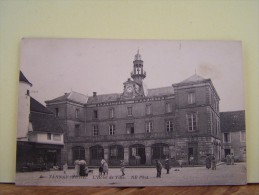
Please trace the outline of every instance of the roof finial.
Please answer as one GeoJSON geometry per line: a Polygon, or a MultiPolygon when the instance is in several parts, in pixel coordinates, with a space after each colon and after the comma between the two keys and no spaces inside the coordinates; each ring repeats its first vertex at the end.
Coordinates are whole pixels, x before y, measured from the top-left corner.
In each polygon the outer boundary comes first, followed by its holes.
{"type": "Polygon", "coordinates": [[[139,48],[138,47],[137,54],[135,56],[135,60],[141,60],[141,56],[139,52],[139,48]]]}

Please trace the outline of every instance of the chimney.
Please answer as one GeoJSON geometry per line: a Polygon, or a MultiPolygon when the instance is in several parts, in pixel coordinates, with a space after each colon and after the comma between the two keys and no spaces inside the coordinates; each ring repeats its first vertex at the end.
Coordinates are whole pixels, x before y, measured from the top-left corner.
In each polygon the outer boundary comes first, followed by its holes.
{"type": "Polygon", "coordinates": [[[93,97],[96,97],[97,96],[97,92],[93,92],[93,97]]]}

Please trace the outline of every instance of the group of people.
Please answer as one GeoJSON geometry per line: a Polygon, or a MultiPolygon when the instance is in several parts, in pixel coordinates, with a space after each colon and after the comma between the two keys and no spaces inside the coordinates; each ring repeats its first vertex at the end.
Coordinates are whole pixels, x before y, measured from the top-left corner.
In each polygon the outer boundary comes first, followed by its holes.
{"type": "MultiPolygon", "coordinates": [[[[155,177],[160,178],[161,178],[161,174],[162,170],[163,167],[161,162],[158,160],[156,160],[156,164],[157,176],[155,177]]],[[[165,159],[165,163],[164,167],[166,170],[166,174],[169,174],[170,168],[171,168],[169,159],[167,158],[165,159]]]]}
{"type": "Polygon", "coordinates": [[[99,168],[99,175],[103,175],[107,174],[108,176],[108,169],[109,171],[108,164],[103,158],[101,161],[101,164],[99,168]]]}
{"type": "Polygon", "coordinates": [[[234,160],[235,162],[233,153],[230,154],[229,153],[226,157],[226,164],[229,165],[234,165],[234,160]]]}
{"type": "Polygon", "coordinates": [[[211,168],[212,170],[216,170],[216,159],[214,155],[207,155],[206,158],[206,168],[209,169],[211,168]]]}

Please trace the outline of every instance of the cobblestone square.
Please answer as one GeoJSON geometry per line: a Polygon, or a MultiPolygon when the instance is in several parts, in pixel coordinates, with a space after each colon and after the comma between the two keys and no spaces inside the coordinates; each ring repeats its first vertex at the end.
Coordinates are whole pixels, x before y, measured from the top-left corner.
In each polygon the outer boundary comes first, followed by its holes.
{"type": "Polygon", "coordinates": [[[32,185],[55,186],[126,186],[183,186],[206,185],[241,185],[246,184],[246,167],[245,163],[238,163],[234,165],[228,165],[222,164],[218,166],[216,170],[207,169],[204,167],[193,167],[171,168],[169,175],[164,168],[162,171],[162,178],[156,178],[156,168],[126,168],[125,173],[127,174],[122,177],[119,168],[110,168],[108,176],[104,176],[100,177],[97,169],[93,169],[93,172],[87,177],[74,177],[74,169],[70,169],[65,173],[61,171],[29,172],[17,173],[16,178],[16,185],[32,185]]]}

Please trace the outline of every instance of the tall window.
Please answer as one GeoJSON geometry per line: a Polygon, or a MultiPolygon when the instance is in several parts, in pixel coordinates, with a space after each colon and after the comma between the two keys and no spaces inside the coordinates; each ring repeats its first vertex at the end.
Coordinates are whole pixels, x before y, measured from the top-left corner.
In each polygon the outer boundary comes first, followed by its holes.
{"type": "Polygon", "coordinates": [[[98,119],[98,110],[93,110],[93,117],[94,119],[98,119]]]}
{"type": "Polygon", "coordinates": [[[109,135],[114,135],[115,133],[115,125],[114,124],[110,124],[109,127],[109,135]]]}
{"type": "Polygon", "coordinates": [[[127,123],[126,125],[126,129],[128,134],[134,134],[134,123],[127,123]]]}
{"type": "Polygon", "coordinates": [[[246,142],[246,132],[245,131],[241,131],[240,134],[240,141],[242,142],[246,142]]]}
{"type": "Polygon", "coordinates": [[[173,132],[173,121],[172,120],[168,120],[167,122],[166,120],[166,131],[169,132],[173,132]]]}
{"type": "Polygon", "coordinates": [[[216,120],[216,134],[218,137],[220,126],[219,120],[216,120]]]}
{"type": "Polygon", "coordinates": [[[128,116],[132,116],[132,107],[127,107],[128,115],[128,116]]]}
{"type": "Polygon", "coordinates": [[[151,113],[151,104],[147,104],[149,105],[146,105],[146,115],[150,115],[151,113]]]}
{"type": "Polygon", "coordinates": [[[109,111],[109,118],[114,118],[114,108],[110,108],[109,111]]]}
{"type": "Polygon", "coordinates": [[[55,108],[55,116],[58,117],[59,117],[59,108],[55,108]]]}
{"type": "Polygon", "coordinates": [[[192,91],[191,93],[188,93],[188,104],[194,104],[195,102],[195,95],[192,91]]]}
{"type": "Polygon", "coordinates": [[[79,118],[79,109],[76,109],[75,112],[75,117],[78,118],[79,118]]]}
{"type": "Polygon", "coordinates": [[[47,133],[47,140],[51,140],[51,133],[47,133]]]}
{"type": "Polygon", "coordinates": [[[77,124],[75,126],[75,136],[80,136],[81,134],[80,130],[80,126],[81,125],[77,124]]]}
{"type": "Polygon", "coordinates": [[[195,113],[189,113],[191,114],[187,114],[188,126],[188,130],[191,131],[196,131],[197,129],[197,114],[195,113]]]}
{"type": "Polygon", "coordinates": [[[98,136],[99,134],[98,125],[93,125],[93,136],[98,136]]]}
{"type": "Polygon", "coordinates": [[[166,103],[166,113],[171,113],[172,111],[172,104],[170,103],[166,103]]]}
{"type": "Polygon", "coordinates": [[[148,121],[149,122],[146,122],[145,126],[147,134],[148,133],[150,133],[153,129],[153,122],[152,121],[148,121]]]}
{"type": "Polygon", "coordinates": [[[230,133],[223,133],[223,142],[226,143],[230,143],[231,142],[230,133]]]}

